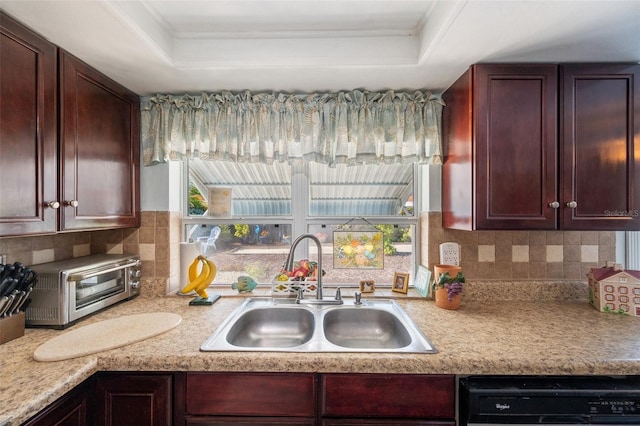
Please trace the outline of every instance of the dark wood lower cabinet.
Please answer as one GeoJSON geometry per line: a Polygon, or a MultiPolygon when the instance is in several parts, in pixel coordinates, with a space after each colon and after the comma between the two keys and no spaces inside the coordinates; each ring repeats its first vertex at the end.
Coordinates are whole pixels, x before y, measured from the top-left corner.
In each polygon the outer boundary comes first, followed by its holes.
{"type": "Polygon", "coordinates": [[[373,426],[414,425],[455,425],[455,381],[453,375],[348,374],[278,373],[187,373],[182,384],[184,392],[176,391],[175,411],[180,411],[179,405],[184,403],[185,425],[319,425],[326,426],[369,425],[373,426]]]}
{"type": "Polygon", "coordinates": [[[95,410],[97,417],[96,425],[121,426],[167,426],[172,425],[173,382],[171,373],[160,374],[123,372],[99,374],[96,379],[96,405],[95,410]]]}
{"type": "Polygon", "coordinates": [[[321,425],[322,426],[455,426],[455,420],[413,420],[391,419],[347,419],[323,419],[321,425]]]}
{"type": "Polygon", "coordinates": [[[253,426],[259,425],[264,426],[278,426],[282,425],[291,426],[313,426],[317,424],[316,419],[312,418],[308,419],[290,418],[283,418],[263,417],[253,418],[231,417],[222,417],[218,418],[214,417],[197,417],[187,416],[185,424],[187,426],[197,425],[200,426],[204,425],[227,426],[240,426],[244,425],[253,426]]]}
{"type": "Polygon", "coordinates": [[[82,426],[94,424],[92,414],[92,410],[94,390],[94,379],[90,378],[50,405],[24,424],[26,426],[82,426]]]}
{"type": "Polygon", "coordinates": [[[455,380],[453,375],[275,373],[142,372],[100,372],[52,404],[25,424],[30,426],[41,425],[61,425],[158,426],[163,425],[189,426],[202,425],[329,426],[455,425],[455,380]]]}
{"type": "Polygon", "coordinates": [[[316,425],[317,387],[317,376],[312,373],[186,373],[184,397],[176,400],[176,407],[184,401],[186,425],[316,425]]]}
{"type": "Polygon", "coordinates": [[[388,374],[322,374],[320,378],[321,393],[320,406],[320,415],[323,420],[322,426],[335,425],[412,425],[455,424],[455,380],[453,375],[410,375],[388,374]]]}

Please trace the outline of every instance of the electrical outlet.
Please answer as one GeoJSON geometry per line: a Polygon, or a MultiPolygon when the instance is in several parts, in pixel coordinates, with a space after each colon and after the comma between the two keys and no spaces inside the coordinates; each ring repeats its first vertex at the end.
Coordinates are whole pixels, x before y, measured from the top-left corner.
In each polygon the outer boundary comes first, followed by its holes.
{"type": "Polygon", "coordinates": [[[5,264],[6,264],[7,255],[5,254],[0,254],[0,264],[4,265],[5,264]]]}

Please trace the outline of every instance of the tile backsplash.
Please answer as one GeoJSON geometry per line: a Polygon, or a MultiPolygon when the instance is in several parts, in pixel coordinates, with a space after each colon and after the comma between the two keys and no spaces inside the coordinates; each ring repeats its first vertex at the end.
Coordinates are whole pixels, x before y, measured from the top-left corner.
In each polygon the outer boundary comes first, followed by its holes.
{"type": "MultiPolygon", "coordinates": [[[[589,268],[603,265],[606,261],[615,259],[615,232],[553,231],[463,231],[442,229],[440,212],[431,212],[420,215],[423,239],[421,243],[422,263],[432,269],[433,265],[439,263],[439,243],[453,241],[461,244],[461,263],[467,278],[477,280],[497,279],[504,280],[585,280],[589,268]]],[[[179,280],[179,257],[181,234],[181,217],[179,212],[153,211],[143,211],[140,228],[80,232],[51,235],[8,238],[0,238],[0,254],[7,254],[6,263],[19,261],[29,265],[99,253],[130,254],[139,254],[143,262],[142,271],[142,295],[163,296],[176,290],[181,286],[179,280]]]]}
{"type": "Polygon", "coordinates": [[[142,211],[140,228],[134,228],[66,233],[62,234],[8,238],[0,238],[0,254],[7,254],[6,263],[19,261],[27,265],[31,265],[95,254],[107,253],[116,254],[139,254],[142,261],[142,295],[164,295],[178,288],[179,266],[179,244],[181,236],[181,217],[179,212],[153,211],[142,211]]]}
{"type": "Polygon", "coordinates": [[[580,279],[586,281],[586,274],[591,267],[601,266],[607,261],[615,260],[615,232],[611,231],[463,231],[444,229],[442,225],[442,216],[440,212],[422,213],[421,220],[422,233],[429,236],[422,241],[422,263],[431,267],[439,262],[439,245],[443,242],[453,241],[461,244],[461,265],[467,278],[479,280],[491,279],[518,280],[534,279],[539,280],[567,279],[572,280],[580,279]]]}

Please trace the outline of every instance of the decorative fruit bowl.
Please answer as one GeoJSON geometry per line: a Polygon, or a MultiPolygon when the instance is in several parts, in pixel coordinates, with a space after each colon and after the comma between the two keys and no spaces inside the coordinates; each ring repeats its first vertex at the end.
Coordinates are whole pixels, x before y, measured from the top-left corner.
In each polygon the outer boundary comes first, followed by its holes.
{"type": "Polygon", "coordinates": [[[317,290],[317,278],[318,268],[316,262],[311,262],[306,259],[295,262],[293,270],[289,271],[284,269],[276,276],[272,282],[272,296],[276,296],[295,297],[301,288],[305,294],[315,294],[317,290]]]}

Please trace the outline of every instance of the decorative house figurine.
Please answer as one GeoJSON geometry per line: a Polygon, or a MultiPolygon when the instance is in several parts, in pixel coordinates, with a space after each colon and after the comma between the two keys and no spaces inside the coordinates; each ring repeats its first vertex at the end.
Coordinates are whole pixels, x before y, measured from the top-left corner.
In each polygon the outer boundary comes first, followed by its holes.
{"type": "Polygon", "coordinates": [[[589,296],[590,302],[598,311],[640,316],[640,271],[630,270],[624,270],[620,264],[607,264],[607,266],[600,268],[591,268],[587,275],[589,282],[589,296]]]}

